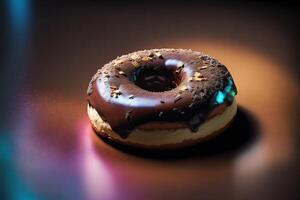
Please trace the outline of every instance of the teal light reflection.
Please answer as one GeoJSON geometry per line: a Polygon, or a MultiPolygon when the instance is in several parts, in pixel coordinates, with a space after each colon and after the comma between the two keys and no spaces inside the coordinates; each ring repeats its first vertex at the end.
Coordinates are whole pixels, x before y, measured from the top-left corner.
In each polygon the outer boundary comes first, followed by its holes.
{"type": "Polygon", "coordinates": [[[20,177],[15,163],[13,159],[13,146],[9,139],[8,135],[9,135],[8,131],[6,131],[2,130],[1,132],[0,130],[0,169],[1,185],[3,184],[2,189],[4,190],[4,194],[0,194],[0,198],[6,199],[17,200],[34,200],[38,199],[29,189],[24,183],[20,177]]]}
{"type": "MultiPolygon", "coordinates": [[[[30,36],[31,8],[31,0],[6,0],[4,3],[7,16],[6,15],[7,24],[5,32],[7,39],[6,43],[7,47],[5,58],[3,62],[3,78],[4,83],[7,83],[3,92],[5,97],[12,97],[16,100],[16,95],[21,90],[20,86],[24,78],[25,70],[27,65],[26,58],[30,50],[29,45],[30,36]]],[[[0,190],[0,199],[25,200],[31,200],[38,199],[21,177],[15,158],[14,151],[13,132],[11,132],[10,121],[4,120],[0,125],[0,176],[1,178],[0,183],[3,190],[4,187],[4,194],[2,194],[0,190]]],[[[16,104],[20,103],[8,98],[6,100],[9,108],[12,104],[16,104]]],[[[11,114],[5,112],[2,114],[6,120],[11,114]]]]}
{"type": "Polygon", "coordinates": [[[233,98],[236,94],[236,93],[233,88],[233,81],[230,79],[228,79],[228,81],[227,85],[222,92],[220,89],[218,92],[216,92],[214,100],[214,104],[218,105],[223,104],[226,100],[231,101],[233,100],[233,98]]]}
{"type": "Polygon", "coordinates": [[[224,101],[226,96],[225,95],[222,91],[218,91],[215,98],[215,102],[218,104],[222,104],[224,101]]]}
{"type": "Polygon", "coordinates": [[[23,32],[27,27],[28,22],[30,13],[29,11],[30,9],[30,1],[28,0],[7,0],[7,6],[9,17],[10,25],[11,23],[11,28],[13,28],[13,31],[18,31],[23,32]]]}

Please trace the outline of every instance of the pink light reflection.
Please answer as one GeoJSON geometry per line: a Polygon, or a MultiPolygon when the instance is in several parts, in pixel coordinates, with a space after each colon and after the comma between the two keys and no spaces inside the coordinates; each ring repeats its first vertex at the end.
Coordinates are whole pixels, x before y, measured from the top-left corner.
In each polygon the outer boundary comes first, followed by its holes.
{"type": "Polygon", "coordinates": [[[111,172],[105,164],[103,159],[101,159],[101,155],[95,151],[92,141],[92,134],[95,134],[91,130],[90,124],[86,119],[81,125],[80,132],[81,136],[80,136],[82,143],[81,148],[82,146],[82,170],[83,186],[85,187],[85,191],[87,195],[87,199],[94,200],[94,199],[109,200],[116,199],[116,192],[114,189],[114,184],[112,179],[111,172]]]}

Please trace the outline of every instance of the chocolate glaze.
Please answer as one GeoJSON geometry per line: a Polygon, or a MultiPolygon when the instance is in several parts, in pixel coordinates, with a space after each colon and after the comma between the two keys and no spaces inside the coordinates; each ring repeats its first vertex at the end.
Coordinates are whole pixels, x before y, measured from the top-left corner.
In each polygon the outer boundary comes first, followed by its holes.
{"type": "Polygon", "coordinates": [[[124,138],[135,128],[140,125],[150,122],[179,122],[184,124],[193,131],[197,131],[198,127],[206,120],[211,112],[220,105],[230,105],[237,92],[236,88],[231,76],[226,67],[213,58],[198,52],[190,50],[178,49],[154,49],[136,52],[119,57],[100,68],[89,83],[87,98],[89,104],[97,110],[102,119],[109,123],[113,131],[114,131],[124,138]]]}

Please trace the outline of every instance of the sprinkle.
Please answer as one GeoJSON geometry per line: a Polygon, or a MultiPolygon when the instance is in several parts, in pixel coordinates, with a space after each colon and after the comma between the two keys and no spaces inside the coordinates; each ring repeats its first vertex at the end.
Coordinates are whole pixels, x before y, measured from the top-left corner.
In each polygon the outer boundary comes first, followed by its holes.
{"type": "Polygon", "coordinates": [[[163,112],[160,112],[158,115],[160,118],[163,114],[163,112]]]}
{"type": "Polygon", "coordinates": [[[152,52],[150,52],[148,56],[148,57],[152,57],[151,58],[155,56],[156,55],[152,52]]]}
{"type": "Polygon", "coordinates": [[[202,60],[206,61],[210,60],[210,57],[206,55],[202,55],[201,58],[202,60]]]}
{"type": "Polygon", "coordinates": [[[205,65],[205,66],[200,67],[200,69],[205,69],[209,67],[205,65]]]}
{"type": "Polygon", "coordinates": [[[134,95],[129,95],[128,98],[130,99],[134,99],[134,95]]]}
{"type": "Polygon", "coordinates": [[[113,61],[113,64],[111,65],[115,66],[121,64],[123,64],[123,61],[121,60],[117,60],[113,61]]]}
{"type": "Polygon", "coordinates": [[[175,97],[174,102],[176,102],[182,99],[182,98],[179,94],[175,97]]]}
{"type": "Polygon", "coordinates": [[[93,93],[93,89],[91,85],[91,84],[88,86],[87,95],[91,95],[93,93]]]}
{"type": "Polygon", "coordinates": [[[215,60],[212,60],[211,63],[214,67],[215,66],[219,63],[215,60]]]}
{"type": "Polygon", "coordinates": [[[111,85],[110,88],[114,90],[118,89],[118,87],[113,85],[111,85]]]}
{"type": "Polygon", "coordinates": [[[142,60],[145,61],[152,61],[153,59],[153,57],[152,57],[146,56],[148,57],[143,57],[142,60]]]}
{"type": "Polygon", "coordinates": [[[125,72],[123,71],[121,71],[118,72],[120,75],[127,76],[125,72]]]}
{"type": "Polygon", "coordinates": [[[184,63],[183,62],[179,62],[177,65],[177,68],[175,72],[178,74],[181,72],[184,66],[184,63]]]}
{"type": "Polygon", "coordinates": [[[179,91],[184,92],[182,91],[187,91],[188,89],[189,88],[185,85],[184,85],[180,87],[179,90],[179,91]]]}
{"type": "Polygon", "coordinates": [[[112,91],[111,90],[111,95],[109,96],[113,97],[118,98],[118,96],[122,94],[120,90],[119,90],[117,86],[112,86],[114,85],[110,86],[110,87],[112,91]]]}
{"type": "Polygon", "coordinates": [[[118,64],[122,64],[123,62],[123,60],[117,60],[116,63],[118,64]]]}
{"type": "Polygon", "coordinates": [[[132,65],[135,67],[139,67],[139,63],[138,62],[134,60],[133,62],[132,60],[132,65]]]}
{"type": "Polygon", "coordinates": [[[130,58],[133,60],[141,59],[140,58],[140,56],[136,54],[133,54],[133,56],[132,54],[130,58]]]}
{"type": "Polygon", "coordinates": [[[156,52],[158,53],[155,53],[156,57],[157,57],[161,59],[163,59],[163,57],[161,53],[160,52],[156,52]]]}
{"type": "Polygon", "coordinates": [[[121,95],[122,94],[120,90],[118,90],[118,89],[113,92],[117,95],[121,95]]]}
{"type": "Polygon", "coordinates": [[[193,76],[196,78],[199,78],[204,76],[199,72],[195,72],[193,76]]]}
{"type": "Polygon", "coordinates": [[[179,74],[182,70],[182,68],[178,68],[180,69],[176,69],[175,73],[179,74]]]}
{"type": "Polygon", "coordinates": [[[142,60],[144,61],[148,61],[148,57],[143,57],[142,60]]]}
{"type": "Polygon", "coordinates": [[[191,76],[189,79],[188,77],[188,82],[192,82],[193,80],[193,78],[191,76]]]}
{"type": "Polygon", "coordinates": [[[195,81],[198,82],[207,80],[207,78],[194,78],[195,81]]]}
{"type": "Polygon", "coordinates": [[[202,81],[207,80],[207,79],[203,77],[203,75],[199,72],[195,72],[192,78],[193,80],[198,82],[202,81]]]}
{"type": "Polygon", "coordinates": [[[132,111],[127,111],[125,114],[125,119],[129,121],[130,119],[131,121],[132,116],[131,115],[132,111]]]}
{"type": "Polygon", "coordinates": [[[184,67],[184,63],[183,62],[179,62],[177,65],[177,70],[179,68],[183,68],[184,67]]]}

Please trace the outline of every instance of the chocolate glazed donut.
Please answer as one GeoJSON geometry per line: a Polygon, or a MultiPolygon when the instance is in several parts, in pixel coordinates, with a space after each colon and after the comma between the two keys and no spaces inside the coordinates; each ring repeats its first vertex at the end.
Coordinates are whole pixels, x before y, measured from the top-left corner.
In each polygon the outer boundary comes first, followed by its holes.
{"type": "Polygon", "coordinates": [[[237,92],[235,85],[231,76],[226,67],[211,57],[195,51],[180,49],[154,49],[135,52],[130,54],[119,57],[99,69],[90,82],[87,93],[87,98],[89,106],[95,109],[104,122],[108,123],[113,131],[123,138],[126,139],[131,132],[138,127],[146,130],[170,128],[188,128],[192,132],[196,132],[202,123],[221,112],[232,103],[237,92]]]}

